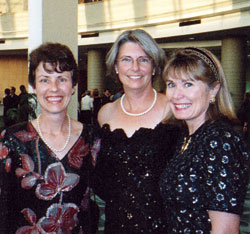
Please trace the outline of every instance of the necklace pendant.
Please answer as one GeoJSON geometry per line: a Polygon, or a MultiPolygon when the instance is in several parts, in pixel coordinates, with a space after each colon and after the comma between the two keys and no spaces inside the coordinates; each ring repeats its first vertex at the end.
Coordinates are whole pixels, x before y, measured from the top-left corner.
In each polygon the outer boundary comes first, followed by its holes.
{"type": "Polygon", "coordinates": [[[184,142],[182,146],[180,152],[181,150],[181,154],[183,154],[185,152],[189,145],[191,141],[191,135],[190,137],[186,137],[184,138],[184,142]]]}

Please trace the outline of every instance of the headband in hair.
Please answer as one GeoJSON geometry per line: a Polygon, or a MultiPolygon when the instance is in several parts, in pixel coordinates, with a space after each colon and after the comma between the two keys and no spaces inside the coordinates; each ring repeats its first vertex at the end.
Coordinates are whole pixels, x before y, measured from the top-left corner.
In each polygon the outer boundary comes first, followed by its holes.
{"type": "Polygon", "coordinates": [[[207,54],[205,50],[201,48],[192,47],[188,47],[184,49],[187,50],[191,51],[206,63],[210,68],[213,72],[215,76],[216,80],[220,81],[219,80],[219,73],[215,62],[212,57],[207,54]]]}

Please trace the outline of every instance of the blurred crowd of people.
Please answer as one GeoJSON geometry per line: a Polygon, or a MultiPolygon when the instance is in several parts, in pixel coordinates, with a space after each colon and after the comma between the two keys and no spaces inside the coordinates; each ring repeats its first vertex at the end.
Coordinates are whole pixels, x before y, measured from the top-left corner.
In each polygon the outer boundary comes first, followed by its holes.
{"type": "Polygon", "coordinates": [[[18,122],[21,122],[29,120],[28,119],[29,112],[27,107],[28,103],[28,93],[25,86],[24,85],[20,85],[19,90],[20,88],[20,93],[18,96],[16,93],[16,88],[13,86],[4,90],[5,96],[3,99],[4,111],[3,110],[4,123],[6,127],[10,126],[18,122]]]}
{"type": "Polygon", "coordinates": [[[101,107],[106,104],[114,101],[121,97],[123,93],[123,89],[120,89],[114,94],[113,95],[109,89],[105,89],[101,95],[98,89],[96,88],[91,90],[92,91],[86,90],[81,96],[81,97],[79,105],[79,118],[80,122],[88,124],[94,123],[93,124],[97,123],[97,115],[101,107]]]}

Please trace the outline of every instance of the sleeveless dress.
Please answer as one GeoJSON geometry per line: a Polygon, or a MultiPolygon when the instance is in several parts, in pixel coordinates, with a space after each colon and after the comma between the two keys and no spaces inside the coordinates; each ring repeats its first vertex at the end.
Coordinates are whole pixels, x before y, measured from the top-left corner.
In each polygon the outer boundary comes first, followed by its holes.
{"type": "Polygon", "coordinates": [[[231,125],[226,121],[219,120],[212,123],[208,121],[200,127],[192,134],[190,143],[183,153],[181,153],[184,137],[188,137],[188,131],[183,131],[177,144],[175,154],[162,174],[160,181],[160,187],[165,206],[167,217],[168,234],[195,234],[211,234],[211,224],[207,210],[211,210],[232,213],[240,215],[242,213],[244,200],[249,176],[249,167],[250,157],[245,143],[240,134],[233,130],[231,125]]]}
{"type": "Polygon", "coordinates": [[[163,206],[159,190],[158,181],[160,175],[167,161],[171,155],[177,132],[175,128],[160,123],[153,129],[141,128],[137,131],[129,138],[122,129],[117,129],[111,132],[109,125],[103,125],[101,133],[102,145],[95,170],[95,179],[94,184],[95,192],[106,202],[105,215],[106,216],[104,233],[109,234],[129,234],[148,233],[161,234],[166,233],[163,206]]]}
{"type": "Polygon", "coordinates": [[[89,194],[89,175],[93,169],[100,146],[100,138],[96,136],[93,128],[89,126],[83,125],[83,129],[81,135],[66,155],[62,160],[57,159],[55,155],[45,144],[41,139],[33,126],[30,122],[15,125],[2,132],[0,139],[0,187],[1,191],[0,200],[0,234],[23,234],[32,233],[41,234],[45,233],[62,234],[91,233],[90,219],[92,220],[90,215],[89,194]]]}

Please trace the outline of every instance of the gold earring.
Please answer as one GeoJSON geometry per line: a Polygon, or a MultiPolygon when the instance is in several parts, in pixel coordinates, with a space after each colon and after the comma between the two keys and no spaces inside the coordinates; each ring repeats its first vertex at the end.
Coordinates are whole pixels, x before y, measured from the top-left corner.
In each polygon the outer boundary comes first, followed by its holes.
{"type": "Polygon", "coordinates": [[[209,100],[209,104],[214,104],[215,102],[215,98],[213,97],[209,100]]]}

